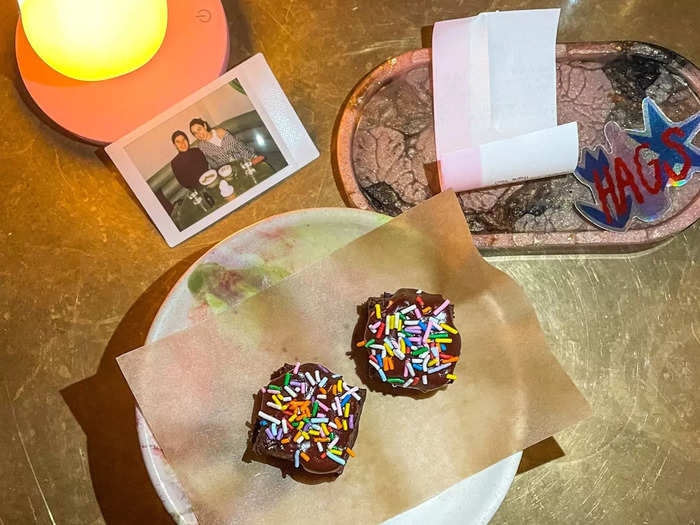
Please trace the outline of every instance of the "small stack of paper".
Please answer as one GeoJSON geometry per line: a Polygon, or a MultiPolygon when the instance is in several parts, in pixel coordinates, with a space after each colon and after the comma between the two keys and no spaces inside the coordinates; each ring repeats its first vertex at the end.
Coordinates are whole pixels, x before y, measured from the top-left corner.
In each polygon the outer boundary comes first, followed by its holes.
{"type": "Polygon", "coordinates": [[[557,126],[555,48],[559,9],[484,13],[474,17],[435,23],[432,54],[436,148],[442,187],[458,191],[572,172],[578,161],[578,130],[575,122],[557,126]]]}

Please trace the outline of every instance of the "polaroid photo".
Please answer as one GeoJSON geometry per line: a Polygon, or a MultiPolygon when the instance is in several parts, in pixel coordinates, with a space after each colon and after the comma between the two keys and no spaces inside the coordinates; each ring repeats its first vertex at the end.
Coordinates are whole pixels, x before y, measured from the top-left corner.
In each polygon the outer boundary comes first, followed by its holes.
{"type": "Polygon", "coordinates": [[[104,149],[123,176],[171,248],[204,229],[270,188],[318,157],[318,152],[262,55],[257,54],[104,149]]]}

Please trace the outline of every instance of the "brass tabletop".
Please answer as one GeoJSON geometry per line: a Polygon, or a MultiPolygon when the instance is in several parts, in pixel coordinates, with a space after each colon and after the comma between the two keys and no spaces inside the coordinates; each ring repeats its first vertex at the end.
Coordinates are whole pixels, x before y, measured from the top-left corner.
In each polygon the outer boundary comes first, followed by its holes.
{"type": "MultiPolygon", "coordinates": [[[[69,138],[39,114],[21,87],[14,58],[14,34],[18,3],[7,0],[0,5],[2,68],[0,80],[0,400],[0,525],[19,523],[170,523],[142,465],[134,423],[133,402],[113,358],[143,342],[148,326],[168,290],[192,261],[223,237],[272,214],[308,207],[343,205],[332,174],[329,151],[332,126],[345,96],[366,72],[387,58],[421,46],[421,29],[438,20],[472,15],[487,10],[561,6],[560,41],[639,40],[661,44],[700,64],[699,11],[697,0],[569,0],[558,3],[539,1],[416,1],[224,0],[231,33],[231,66],[256,52],[263,52],[321,153],[320,158],[264,195],[178,247],[169,249],[114,168],[97,147],[69,138]]],[[[518,280],[534,304],[552,350],[592,405],[596,415],[555,436],[566,455],[518,475],[492,523],[695,523],[700,515],[700,411],[698,407],[698,365],[700,352],[699,273],[700,225],[696,225],[661,246],[638,255],[490,257],[491,262],[518,280]]]]}

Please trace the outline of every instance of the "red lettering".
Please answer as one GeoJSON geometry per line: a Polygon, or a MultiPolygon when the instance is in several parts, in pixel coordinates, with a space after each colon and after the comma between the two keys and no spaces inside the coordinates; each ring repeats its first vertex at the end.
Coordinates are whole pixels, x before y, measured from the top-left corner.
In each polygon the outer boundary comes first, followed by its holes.
{"type": "Polygon", "coordinates": [[[675,181],[680,181],[685,179],[691,166],[691,160],[682,144],[671,140],[671,136],[675,135],[684,138],[685,134],[680,128],[674,127],[676,128],[670,128],[664,131],[661,136],[662,142],[668,147],[675,150],[683,159],[683,166],[679,174],[676,174],[671,166],[667,162],[663,162],[663,168],[669,178],[675,181]]]}
{"type": "Polygon", "coordinates": [[[658,160],[654,159],[646,164],[654,167],[655,181],[654,186],[650,186],[645,178],[640,160],[640,154],[641,150],[650,148],[648,143],[641,143],[635,150],[634,161],[636,168],[636,172],[643,186],[651,195],[655,195],[662,189],[663,181],[660,171],[658,160]]]}
{"type": "Polygon", "coordinates": [[[607,223],[612,223],[612,216],[611,218],[607,197],[611,198],[617,215],[619,216],[627,212],[627,207],[626,201],[623,197],[622,204],[620,204],[608,166],[604,166],[603,171],[605,187],[601,181],[598,170],[594,170],[593,174],[595,186],[602,209],[605,214],[607,223]]]}
{"type": "Polygon", "coordinates": [[[638,203],[644,203],[644,198],[640,192],[633,175],[624,161],[620,158],[616,156],[614,163],[616,180],[618,192],[618,200],[626,205],[625,190],[628,186],[631,189],[634,196],[638,203]]]}

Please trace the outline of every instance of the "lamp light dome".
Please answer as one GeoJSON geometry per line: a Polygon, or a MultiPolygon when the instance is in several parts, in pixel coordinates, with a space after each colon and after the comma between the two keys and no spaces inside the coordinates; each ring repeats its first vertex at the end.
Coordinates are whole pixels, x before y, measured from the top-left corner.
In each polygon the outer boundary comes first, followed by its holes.
{"type": "Polygon", "coordinates": [[[83,81],[98,81],[119,76],[138,69],[153,57],[163,42],[167,25],[167,0],[19,0],[22,23],[27,39],[39,57],[51,67],[63,75],[83,81]]]}

